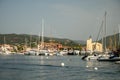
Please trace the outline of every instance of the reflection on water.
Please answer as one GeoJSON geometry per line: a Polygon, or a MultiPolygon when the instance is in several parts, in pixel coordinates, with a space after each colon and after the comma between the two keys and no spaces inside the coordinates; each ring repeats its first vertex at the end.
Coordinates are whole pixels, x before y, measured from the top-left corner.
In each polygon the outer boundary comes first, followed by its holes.
{"type": "Polygon", "coordinates": [[[4,56],[0,55],[0,80],[57,80],[55,79],[60,80],[119,80],[120,78],[120,64],[116,64],[113,62],[107,62],[89,61],[82,61],[80,56],[47,56],[49,57],[43,56],[32,56],[14,55],[4,56]],[[61,64],[63,62],[65,66],[62,67],[61,64]],[[97,70],[95,69],[96,67],[97,69],[97,70]]]}

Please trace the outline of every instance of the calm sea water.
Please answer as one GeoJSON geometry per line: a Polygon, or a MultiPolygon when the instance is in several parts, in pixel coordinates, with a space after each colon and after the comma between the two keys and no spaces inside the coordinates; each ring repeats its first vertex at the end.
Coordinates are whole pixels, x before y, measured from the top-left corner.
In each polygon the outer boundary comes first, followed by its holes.
{"type": "Polygon", "coordinates": [[[120,64],[116,64],[113,62],[107,62],[89,61],[82,61],[80,56],[47,56],[49,57],[43,56],[33,56],[15,55],[0,55],[0,80],[120,80],[120,64]],[[65,65],[63,68],[61,65],[62,61],[65,65]],[[95,67],[99,68],[96,71],[95,67]]]}

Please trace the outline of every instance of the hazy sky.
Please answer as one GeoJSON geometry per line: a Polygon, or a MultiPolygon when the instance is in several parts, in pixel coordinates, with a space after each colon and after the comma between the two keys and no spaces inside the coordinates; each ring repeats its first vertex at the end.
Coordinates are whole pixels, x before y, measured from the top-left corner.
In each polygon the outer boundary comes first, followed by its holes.
{"type": "Polygon", "coordinates": [[[105,11],[107,11],[107,17],[106,15],[107,21],[107,33],[108,35],[113,34],[116,30],[117,32],[117,28],[120,23],[120,0],[0,0],[0,33],[15,33],[22,34],[20,33],[30,34],[34,34],[39,35],[37,34],[41,33],[42,18],[44,19],[45,25],[45,29],[44,35],[49,37],[68,38],[74,40],[84,40],[88,39],[90,35],[91,35],[93,39],[96,39],[97,36],[99,31],[100,26],[104,16],[105,11]]]}

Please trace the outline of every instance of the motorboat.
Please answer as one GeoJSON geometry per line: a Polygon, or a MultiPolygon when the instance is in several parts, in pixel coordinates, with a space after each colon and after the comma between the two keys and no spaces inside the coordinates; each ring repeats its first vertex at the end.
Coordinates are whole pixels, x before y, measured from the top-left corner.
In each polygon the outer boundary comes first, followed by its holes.
{"type": "Polygon", "coordinates": [[[49,54],[48,50],[39,50],[38,53],[39,56],[46,55],[44,56],[49,56],[49,54]]]}
{"type": "Polygon", "coordinates": [[[25,52],[24,51],[24,55],[37,55],[38,53],[38,52],[34,50],[30,50],[25,52]]]}
{"type": "Polygon", "coordinates": [[[101,57],[96,60],[101,61],[120,61],[120,57],[109,58],[101,57]]]}

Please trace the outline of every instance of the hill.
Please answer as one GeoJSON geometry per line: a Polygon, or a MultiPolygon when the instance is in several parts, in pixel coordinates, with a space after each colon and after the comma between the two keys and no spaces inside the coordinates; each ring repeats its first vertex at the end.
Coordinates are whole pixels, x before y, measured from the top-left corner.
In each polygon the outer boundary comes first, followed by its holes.
{"type": "MultiPolygon", "coordinates": [[[[37,43],[41,41],[41,35],[40,37],[36,35],[22,34],[0,34],[0,44],[5,44],[3,43],[15,45],[18,44],[25,44],[27,41],[28,46],[30,42],[33,43],[37,43]]],[[[52,42],[50,41],[57,43],[61,43],[62,45],[69,46],[75,46],[79,44],[74,41],[69,39],[65,39],[55,38],[44,37],[44,42],[52,42]]]]}
{"type": "Polygon", "coordinates": [[[73,41],[84,46],[85,44],[86,46],[86,41],[82,40],[75,40],[73,41]]]}

